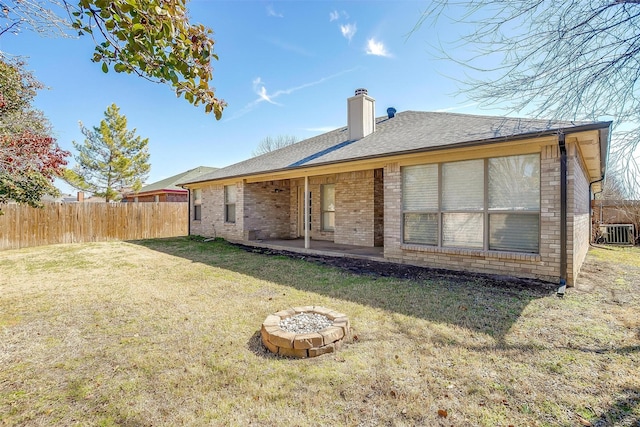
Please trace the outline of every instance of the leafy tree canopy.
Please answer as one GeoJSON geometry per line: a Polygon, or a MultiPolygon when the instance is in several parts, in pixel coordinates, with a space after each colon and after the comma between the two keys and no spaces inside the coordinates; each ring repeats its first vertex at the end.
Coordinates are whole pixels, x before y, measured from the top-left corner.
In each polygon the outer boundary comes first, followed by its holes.
{"type": "Polygon", "coordinates": [[[148,146],[148,140],[135,135],[137,129],[127,130],[127,118],[120,114],[120,109],[113,103],[105,112],[105,117],[97,127],[89,128],[80,123],[81,130],[86,139],[83,143],[72,142],[78,154],[74,156],[76,164],[73,168],[64,170],[64,179],[75,188],[90,192],[99,197],[104,197],[106,201],[119,200],[123,190],[139,190],[146,179],[150,169],[148,146]]]}
{"type": "Polygon", "coordinates": [[[169,84],[174,88],[178,97],[183,96],[190,103],[196,106],[203,105],[206,112],[213,112],[216,118],[220,119],[226,103],[215,96],[214,88],[208,84],[212,79],[212,60],[218,58],[214,51],[214,42],[211,29],[199,24],[190,24],[185,0],[80,0],[76,3],[66,0],[50,0],[46,3],[20,0],[3,0],[0,4],[0,35],[19,32],[23,28],[38,31],[68,35],[74,32],[79,35],[89,35],[97,42],[92,61],[102,64],[102,69],[105,73],[112,69],[116,72],[132,73],[151,81],[169,84]]]}
{"type": "Polygon", "coordinates": [[[32,108],[31,103],[41,85],[31,74],[25,70],[23,62],[8,62],[0,56],[0,203],[11,200],[36,207],[41,205],[41,200],[44,195],[57,195],[58,191],[53,184],[55,177],[60,176],[69,153],[59,148],[54,138],[50,136],[51,126],[41,112],[32,108]]]}
{"type": "Polygon", "coordinates": [[[593,1],[571,0],[470,0],[464,1],[434,0],[428,4],[417,26],[429,24],[447,26],[437,50],[442,57],[461,65],[467,73],[467,78],[462,81],[462,90],[481,105],[504,107],[513,112],[524,112],[550,118],[572,120],[596,120],[613,117],[616,130],[612,147],[612,161],[625,172],[625,185],[640,194],[640,168],[634,154],[640,146],[640,35],[638,24],[640,17],[640,0],[601,0],[593,1]]]}

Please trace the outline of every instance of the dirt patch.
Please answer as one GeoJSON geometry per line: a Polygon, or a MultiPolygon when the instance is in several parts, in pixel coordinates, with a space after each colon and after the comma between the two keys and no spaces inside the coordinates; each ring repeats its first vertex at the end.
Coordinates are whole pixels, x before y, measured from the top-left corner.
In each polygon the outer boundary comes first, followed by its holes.
{"type": "Polygon", "coordinates": [[[541,295],[547,295],[556,292],[558,284],[540,280],[469,272],[462,272],[437,268],[433,268],[354,258],[302,254],[289,251],[255,247],[238,244],[233,245],[248,252],[274,256],[283,256],[338,268],[354,274],[372,277],[388,277],[404,279],[415,281],[444,281],[462,284],[471,282],[480,283],[484,286],[500,288],[504,290],[527,291],[541,295]]]}

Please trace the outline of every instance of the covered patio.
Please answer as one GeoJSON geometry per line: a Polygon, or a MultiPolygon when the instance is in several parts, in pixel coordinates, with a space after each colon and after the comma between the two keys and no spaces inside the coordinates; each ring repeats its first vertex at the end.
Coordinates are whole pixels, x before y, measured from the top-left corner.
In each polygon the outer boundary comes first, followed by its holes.
{"type": "Polygon", "coordinates": [[[343,257],[359,259],[364,259],[376,261],[384,261],[383,251],[384,247],[371,247],[341,244],[335,243],[330,241],[316,240],[312,240],[309,248],[305,248],[305,242],[304,238],[299,238],[295,239],[272,239],[244,241],[230,241],[234,243],[252,247],[286,251],[304,254],[324,256],[343,257]]]}

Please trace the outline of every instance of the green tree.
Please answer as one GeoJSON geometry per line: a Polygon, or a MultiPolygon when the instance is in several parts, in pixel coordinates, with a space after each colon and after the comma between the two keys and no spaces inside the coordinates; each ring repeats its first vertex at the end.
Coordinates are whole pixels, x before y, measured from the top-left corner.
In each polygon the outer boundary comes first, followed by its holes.
{"type": "Polygon", "coordinates": [[[36,207],[41,205],[41,198],[45,195],[59,195],[58,191],[53,184],[55,178],[61,175],[69,153],[59,148],[55,139],[50,136],[51,127],[48,121],[41,112],[33,108],[31,104],[38,91],[43,86],[25,68],[25,64],[17,61],[9,62],[0,57],[0,204],[10,200],[36,207]]]}
{"type": "Polygon", "coordinates": [[[88,128],[80,123],[81,130],[86,139],[82,144],[73,141],[73,145],[78,152],[74,157],[76,164],[73,168],[64,170],[64,179],[72,186],[80,190],[87,191],[99,197],[104,197],[106,201],[119,200],[121,196],[120,191],[127,189],[139,190],[146,179],[150,169],[148,146],[148,140],[135,135],[137,129],[127,130],[127,118],[121,114],[118,107],[113,103],[105,112],[105,117],[98,127],[88,128]]]}
{"type": "Polygon", "coordinates": [[[504,108],[510,112],[524,112],[550,118],[570,120],[597,120],[603,117],[614,117],[615,132],[612,144],[612,159],[619,169],[625,171],[623,182],[630,191],[640,196],[640,167],[637,156],[640,145],[640,49],[640,0],[468,0],[464,1],[434,0],[429,2],[418,24],[442,25],[446,30],[439,33],[438,55],[461,66],[468,76],[462,81],[462,91],[482,105],[504,108]]]}
{"type": "Polygon", "coordinates": [[[190,103],[196,106],[203,105],[206,112],[213,112],[219,120],[226,103],[215,96],[214,89],[208,84],[212,79],[212,59],[219,59],[214,52],[214,42],[211,29],[199,24],[190,24],[185,0],[160,1],[156,0],[80,0],[76,2],[65,0],[52,0],[48,2],[15,0],[3,0],[0,4],[0,35],[17,33],[24,28],[43,33],[90,35],[95,40],[96,45],[92,60],[102,64],[102,70],[107,73],[111,67],[116,72],[132,73],[152,81],[169,84],[179,97],[183,96],[190,103]]]}
{"type": "Polygon", "coordinates": [[[268,136],[262,139],[256,148],[252,153],[254,157],[271,152],[284,147],[291,145],[295,143],[299,140],[296,136],[288,135],[280,135],[276,137],[268,136]]]}

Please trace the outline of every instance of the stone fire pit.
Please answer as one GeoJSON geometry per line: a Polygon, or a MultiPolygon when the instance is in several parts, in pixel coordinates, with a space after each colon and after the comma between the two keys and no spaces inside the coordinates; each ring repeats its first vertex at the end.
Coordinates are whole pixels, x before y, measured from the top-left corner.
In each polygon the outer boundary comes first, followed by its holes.
{"type": "Polygon", "coordinates": [[[350,330],[349,320],[346,315],[321,306],[302,306],[280,311],[268,316],[262,324],[261,335],[263,345],[273,353],[284,356],[303,358],[314,357],[327,353],[331,353],[340,349],[345,338],[349,336],[350,330]],[[297,329],[305,332],[291,332],[297,329]],[[296,328],[296,323],[303,325],[296,328]]]}

